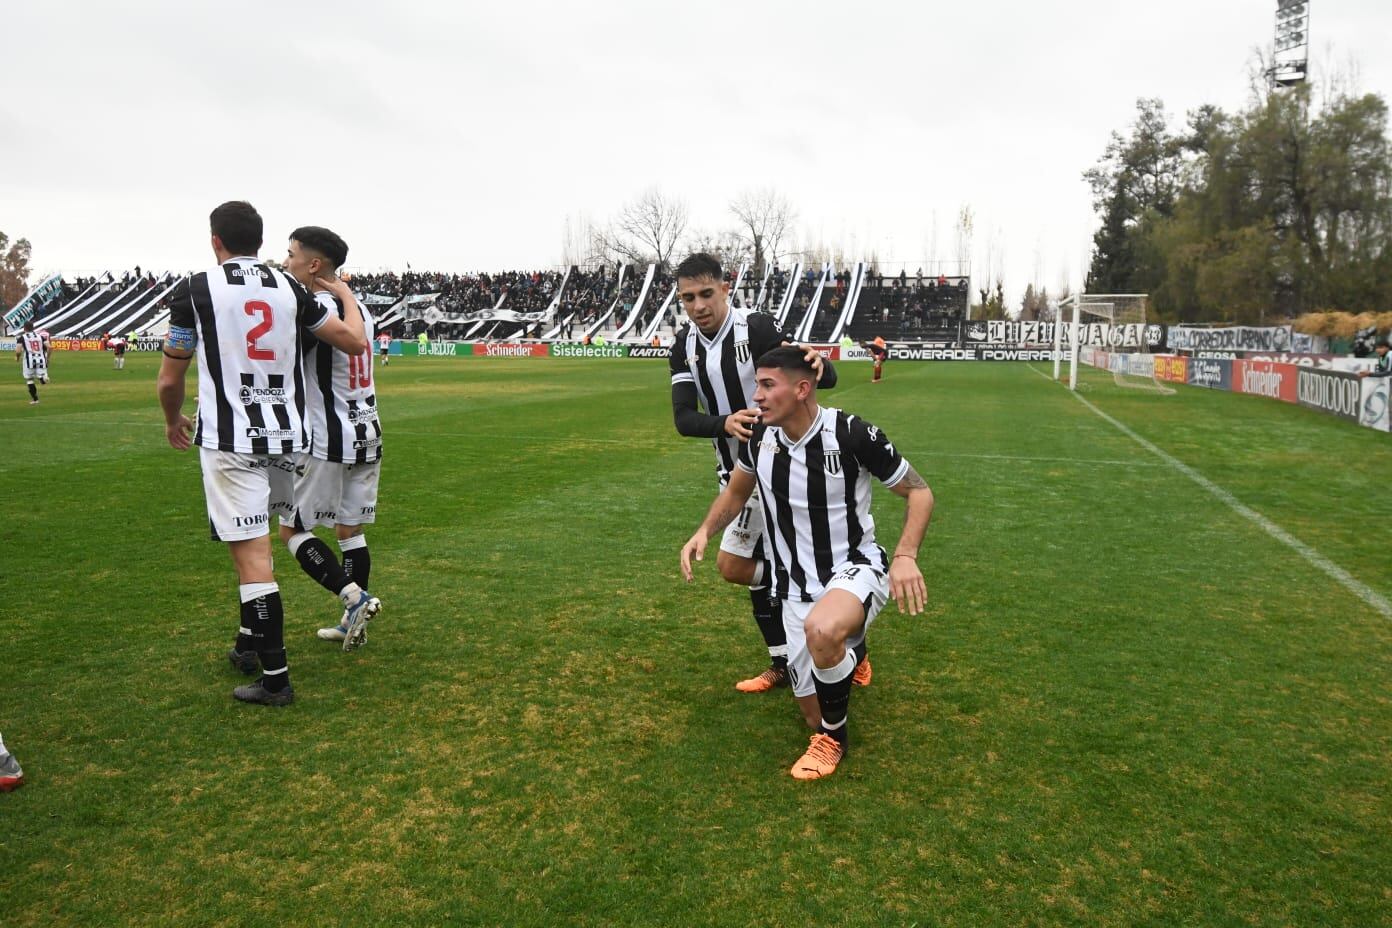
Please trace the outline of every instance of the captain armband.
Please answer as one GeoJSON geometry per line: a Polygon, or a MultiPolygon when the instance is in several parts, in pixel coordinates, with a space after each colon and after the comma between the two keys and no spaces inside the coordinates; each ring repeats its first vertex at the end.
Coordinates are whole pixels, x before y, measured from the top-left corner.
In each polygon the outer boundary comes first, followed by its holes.
{"type": "Polygon", "coordinates": [[[170,325],[166,336],[165,347],[169,349],[187,351],[192,351],[197,343],[197,334],[195,328],[170,325]]]}

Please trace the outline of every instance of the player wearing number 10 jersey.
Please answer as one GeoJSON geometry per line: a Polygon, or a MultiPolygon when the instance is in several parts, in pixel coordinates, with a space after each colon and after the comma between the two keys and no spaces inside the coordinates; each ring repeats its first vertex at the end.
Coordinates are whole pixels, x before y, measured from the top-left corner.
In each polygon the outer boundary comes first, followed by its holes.
{"type": "MultiPolygon", "coordinates": [[[[250,203],[229,201],[216,208],[210,216],[211,244],[219,265],[182,281],[171,295],[171,316],[157,390],[166,422],[166,439],[178,451],[198,444],[212,538],[227,542],[240,582],[241,622],[236,645],[228,658],[243,672],[263,671],[256,683],[236,688],[233,695],[243,701],[283,706],[293,700],[283,639],[283,604],[272,572],[269,527],[272,506],[288,508],[288,485],[296,466],[295,454],[306,446],[300,347],[302,333],[309,332],[349,354],[360,354],[366,348],[361,318],[354,305],[342,320],[330,313],[293,279],[254,257],[262,244],[262,219],[250,203]],[[199,368],[197,425],[182,414],[187,371],[196,350],[199,368]]],[[[324,285],[351,302],[349,287],[335,278],[324,285]]]]}
{"type": "MultiPolygon", "coordinates": [[[[365,640],[366,622],[380,611],[380,602],[372,596],[364,608],[353,610],[353,590],[369,588],[370,558],[363,526],[375,522],[380,468],[382,437],[373,382],[373,358],[370,349],[354,357],[309,334],[302,343],[307,425],[310,432],[310,450],[300,456],[294,487],[294,503],[290,516],[280,518],[280,536],[307,574],[343,601],[345,608],[340,624],[319,629],[319,639],[343,642],[344,651],[355,650],[365,640]],[[312,531],[319,526],[333,526],[343,562],[312,531]]],[[[321,278],[334,275],[346,260],[349,246],[330,229],[307,225],[292,232],[283,267],[302,284],[314,291],[317,300],[334,318],[346,318],[346,303],[322,286],[321,278]]],[[[365,306],[350,297],[363,321],[365,346],[370,345],[374,334],[373,321],[365,306]]]]}

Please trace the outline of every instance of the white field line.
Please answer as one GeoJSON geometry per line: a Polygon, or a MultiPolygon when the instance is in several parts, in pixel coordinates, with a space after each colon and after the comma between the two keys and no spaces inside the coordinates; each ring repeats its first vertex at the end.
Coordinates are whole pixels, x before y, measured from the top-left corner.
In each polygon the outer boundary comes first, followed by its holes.
{"type": "MultiPolygon", "coordinates": [[[[1074,391],[1073,396],[1086,407],[1174,469],[1205,489],[1239,515],[1261,528],[1266,534],[1297,552],[1303,559],[1339,583],[1386,618],[1392,619],[1392,603],[1309,545],[1301,541],[1260,513],[1239,501],[1235,496],[1194,469],[1136,433],[1123,423],[1101,410],[1080,394],[1074,391]]],[[[1030,369],[1052,383],[1053,378],[1031,365],[1030,369]]]]}

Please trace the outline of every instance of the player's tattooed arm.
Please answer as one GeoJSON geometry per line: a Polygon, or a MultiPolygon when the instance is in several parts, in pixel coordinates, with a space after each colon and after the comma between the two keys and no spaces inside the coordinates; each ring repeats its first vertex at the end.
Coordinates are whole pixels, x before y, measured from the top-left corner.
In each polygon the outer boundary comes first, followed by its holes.
{"type": "Polygon", "coordinates": [[[730,524],[742,511],[754,489],[754,475],[750,472],[737,467],[733,472],[728,483],[713,503],[704,521],[682,549],[680,559],[684,578],[690,583],[694,578],[692,562],[702,560],[709,539],[730,524]]]}
{"type": "Polygon", "coordinates": [[[907,472],[890,490],[906,500],[905,518],[899,541],[892,556],[889,570],[890,594],[896,601],[901,611],[910,614],[921,613],[926,603],[926,584],[917,562],[918,553],[933,511],[935,499],[927,483],[911,465],[907,465],[907,472]]]}

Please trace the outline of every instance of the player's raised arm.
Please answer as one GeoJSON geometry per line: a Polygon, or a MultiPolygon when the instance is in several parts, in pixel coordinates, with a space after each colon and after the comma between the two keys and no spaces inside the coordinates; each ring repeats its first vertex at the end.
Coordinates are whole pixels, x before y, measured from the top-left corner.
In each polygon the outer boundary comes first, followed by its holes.
{"type": "Polygon", "coordinates": [[[368,349],[363,321],[356,297],[347,283],[329,271],[316,279],[316,283],[335,296],[344,305],[344,317],[342,321],[329,312],[325,321],[313,330],[316,337],[351,356],[358,356],[368,349]]]}
{"type": "Polygon", "coordinates": [[[738,466],[732,471],[729,481],[715,500],[701,525],[681,550],[681,565],[684,578],[689,582],[694,580],[692,560],[703,560],[704,552],[710,537],[720,532],[741,513],[753,491],[755,484],[753,473],[738,466]]]}

